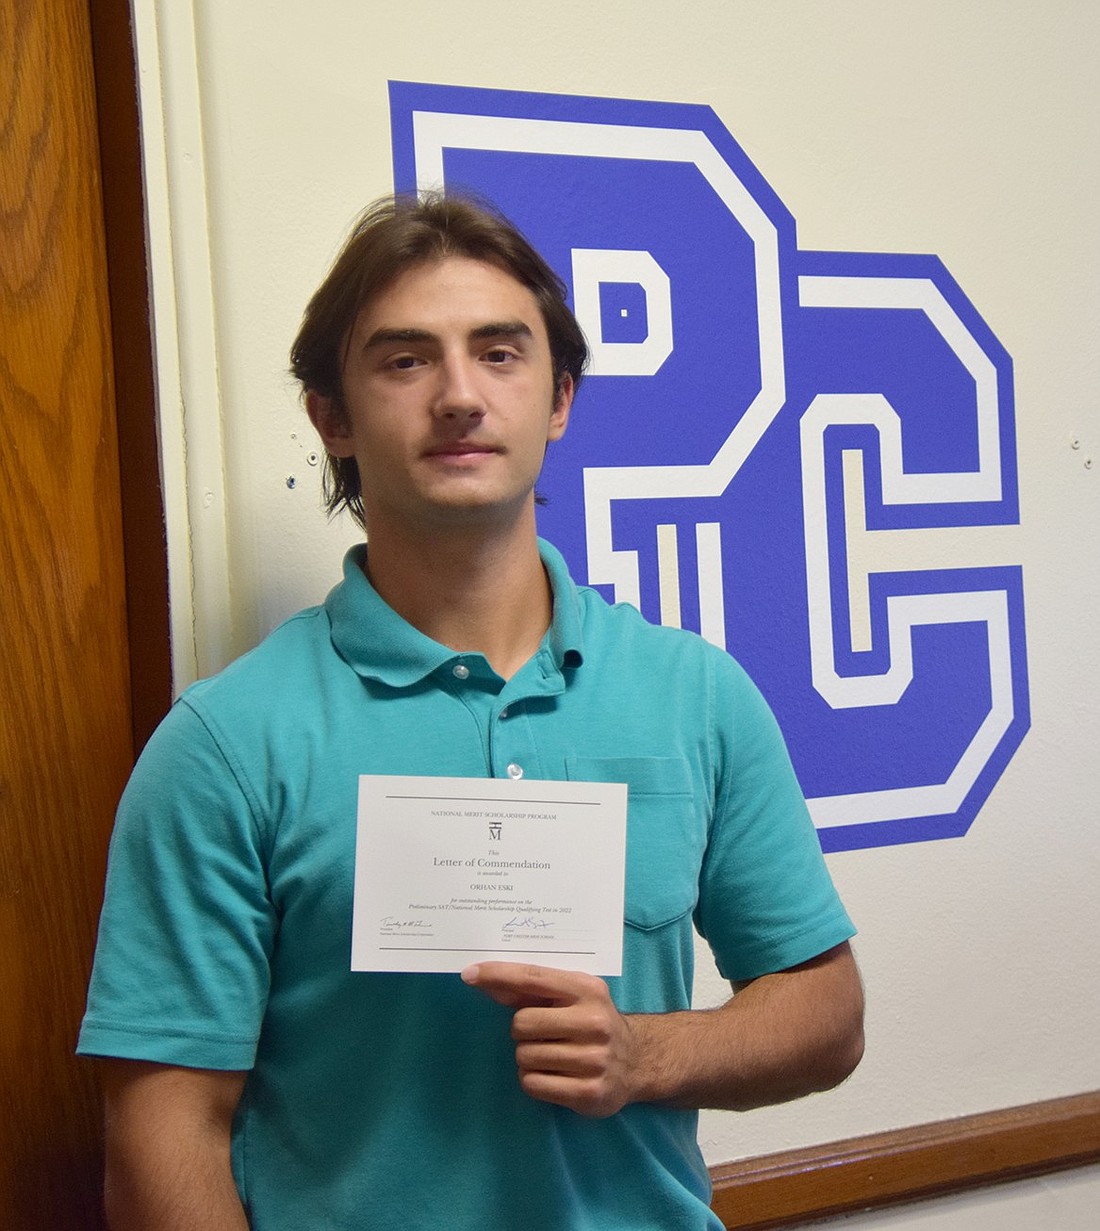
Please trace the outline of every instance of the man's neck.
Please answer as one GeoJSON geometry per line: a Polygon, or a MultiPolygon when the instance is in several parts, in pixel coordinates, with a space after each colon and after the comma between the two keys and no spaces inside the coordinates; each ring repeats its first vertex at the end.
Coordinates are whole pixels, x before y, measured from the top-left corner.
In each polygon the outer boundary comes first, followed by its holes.
{"type": "Polygon", "coordinates": [[[508,679],[535,653],[552,619],[552,592],[538,553],[533,514],[522,529],[503,534],[486,534],[483,527],[437,529],[428,533],[371,532],[368,537],[368,576],[376,591],[401,617],[429,637],[457,651],[481,653],[500,677],[508,679]]]}

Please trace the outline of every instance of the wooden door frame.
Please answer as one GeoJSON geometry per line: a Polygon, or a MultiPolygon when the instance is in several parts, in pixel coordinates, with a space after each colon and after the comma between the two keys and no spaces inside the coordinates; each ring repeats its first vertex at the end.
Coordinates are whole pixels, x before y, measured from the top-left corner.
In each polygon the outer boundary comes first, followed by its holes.
{"type": "MultiPolygon", "coordinates": [[[[104,862],[115,806],[133,761],[135,740],[131,697],[156,698],[156,674],[140,669],[150,637],[132,617],[128,624],[114,363],[120,366],[117,408],[152,426],[152,399],[135,399],[128,371],[142,362],[124,356],[119,344],[132,330],[138,357],[149,321],[134,326],[121,307],[112,326],[103,201],[121,182],[99,155],[100,128],[110,152],[126,133],[108,133],[96,94],[89,0],[0,0],[2,196],[3,271],[0,352],[5,506],[0,548],[4,563],[2,690],[5,702],[0,742],[0,1045],[4,1123],[0,1153],[0,1222],[16,1231],[43,1226],[85,1229],[102,1227],[100,1103],[93,1067],[73,1055],[102,893],[104,862]]],[[[93,9],[98,28],[128,10],[106,4],[93,9]]],[[[134,87],[132,65],[108,84],[134,87]]],[[[133,582],[139,597],[151,590],[137,571],[133,582]]],[[[134,248],[145,251],[140,228],[134,248]]]]}
{"type": "Polygon", "coordinates": [[[130,0],[90,0],[89,8],[96,95],[117,412],[119,450],[134,746],[136,756],[169,707],[173,696],[166,533],[157,426],[156,388],[137,70],[130,0]]]}

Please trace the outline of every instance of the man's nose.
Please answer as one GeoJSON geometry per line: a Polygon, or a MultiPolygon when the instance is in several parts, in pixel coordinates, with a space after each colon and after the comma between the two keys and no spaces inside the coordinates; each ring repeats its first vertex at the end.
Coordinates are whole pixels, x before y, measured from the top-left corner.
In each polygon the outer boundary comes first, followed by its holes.
{"type": "Polygon", "coordinates": [[[447,418],[483,416],[485,408],[477,376],[477,364],[467,356],[450,356],[441,364],[439,385],[433,409],[435,414],[447,418]]]}

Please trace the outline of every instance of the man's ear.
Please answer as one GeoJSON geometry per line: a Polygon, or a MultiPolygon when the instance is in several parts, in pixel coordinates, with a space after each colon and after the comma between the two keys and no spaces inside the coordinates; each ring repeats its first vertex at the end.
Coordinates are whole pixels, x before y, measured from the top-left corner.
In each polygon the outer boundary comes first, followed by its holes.
{"type": "Polygon", "coordinates": [[[549,420],[547,438],[548,442],[558,440],[564,435],[567,425],[575,389],[573,378],[567,373],[563,373],[560,379],[556,390],[554,403],[549,420]]]}
{"type": "Polygon", "coordinates": [[[314,390],[307,390],[305,397],[305,404],[308,415],[326,450],[331,456],[341,458],[354,456],[355,449],[351,434],[349,419],[345,410],[336,403],[335,399],[323,395],[314,390]]]}

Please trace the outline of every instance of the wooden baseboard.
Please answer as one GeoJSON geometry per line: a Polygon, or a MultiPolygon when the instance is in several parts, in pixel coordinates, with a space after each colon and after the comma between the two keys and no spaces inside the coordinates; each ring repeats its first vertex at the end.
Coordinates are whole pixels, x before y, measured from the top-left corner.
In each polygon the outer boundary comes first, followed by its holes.
{"type": "Polygon", "coordinates": [[[712,1167],[713,1207],[729,1231],[764,1231],[859,1210],[879,1208],[1100,1161],[1100,1095],[1099,1091],[975,1115],[712,1167]]]}

